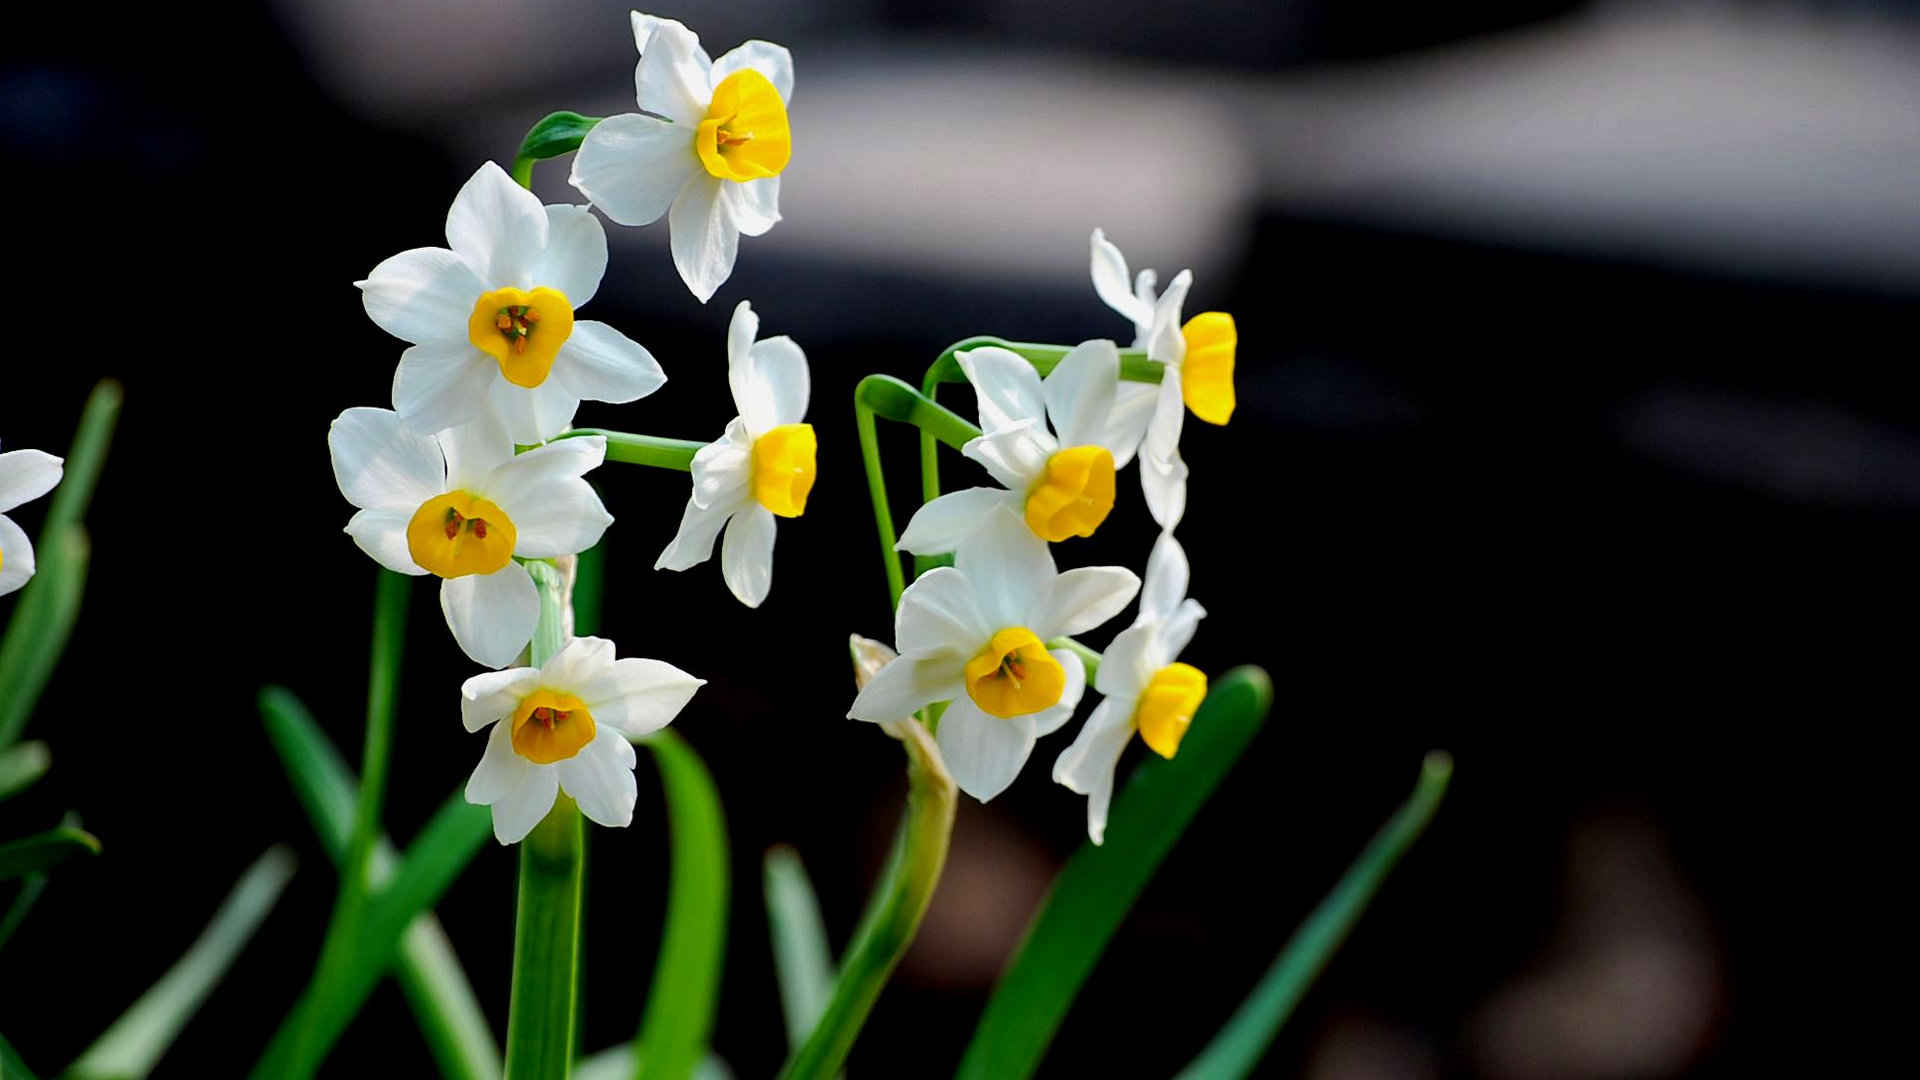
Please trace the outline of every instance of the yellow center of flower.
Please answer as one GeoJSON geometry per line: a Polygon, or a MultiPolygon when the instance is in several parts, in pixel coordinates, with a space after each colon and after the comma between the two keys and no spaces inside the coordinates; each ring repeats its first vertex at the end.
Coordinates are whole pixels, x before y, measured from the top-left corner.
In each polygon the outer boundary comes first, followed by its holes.
{"type": "Polygon", "coordinates": [[[965,664],[965,684],[969,697],[984,711],[1002,719],[1039,712],[1058,703],[1066,686],[1066,674],[1061,664],[1051,656],[1034,633],[1022,626],[998,630],[985,649],[965,664]]]}
{"type": "Polygon", "coordinates": [[[1185,663],[1175,662],[1157,671],[1140,697],[1135,716],[1143,741],[1155,752],[1166,758],[1172,759],[1206,693],[1207,679],[1204,673],[1185,663]]]}
{"type": "Polygon", "coordinates": [[[1050,542],[1059,542],[1073,536],[1090,537],[1110,512],[1115,502],[1115,464],[1111,452],[1100,446],[1086,445],[1062,449],[1049,458],[1044,475],[1029,492],[1025,505],[1025,518],[1033,532],[1050,542]]]}
{"type": "Polygon", "coordinates": [[[810,424],[801,423],[777,426],[756,439],[752,448],[753,493],[756,501],[778,517],[797,517],[803,514],[808,496],[816,478],[816,436],[810,424]]]}
{"type": "Polygon", "coordinates": [[[529,291],[515,288],[498,289],[485,293],[477,300],[469,321],[469,340],[475,347],[497,359],[502,375],[510,382],[529,389],[544,383],[559,351],[569,337],[574,323],[573,308],[564,294],[552,288],[537,287],[529,291]]]}
{"type": "Polygon", "coordinates": [[[1226,425],[1236,405],[1233,381],[1237,332],[1232,315],[1222,312],[1204,312],[1187,321],[1181,330],[1186,344],[1185,358],[1181,366],[1182,394],[1185,404],[1200,419],[1218,425],[1226,425]]]}
{"type": "Polygon", "coordinates": [[[707,171],[720,179],[744,182],[777,175],[787,166],[791,152],[791,134],[786,107],[776,88],[765,76],[749,68],[728,76],[716,87],[707,113],[696,132],[695,149],[707,171]]]}
{"type": "Polygon", "coordinates": [[[511,740],[516,752],[525,759],[540,764],[549,764],[572,757],[594,739],[596,727],[591,714],[581,700],[570,694],[540,688],[522,700],[511,718],[511,740]]]}
{"type": "Polygon", "coordinates": [[[498,505],[465,491],[455,491],[426,500],[411,518],[406,531],[410,554],[417,565],[440,577],[449,579],[475,574],[491,574],[509,563],[517,540],[517,531],[512,521],[498,505]]]}

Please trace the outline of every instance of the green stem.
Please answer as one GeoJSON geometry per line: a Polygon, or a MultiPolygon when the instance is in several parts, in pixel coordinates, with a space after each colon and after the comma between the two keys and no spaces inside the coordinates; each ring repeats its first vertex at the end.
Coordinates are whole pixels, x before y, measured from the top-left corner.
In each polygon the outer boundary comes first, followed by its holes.
{"type": "Polygon", "coordinates": [[[555,440],[591,436],[605,437],[607,444],[606,460],[623,463],[657,467],[685,472],[690,471],[694,456],[705,444],[693,441],[650,436],[609,430],[588,428],[568,430],[554,437],[555,440]]]}
{"type": "Polygon", "coordinates": [[[559,156],[577,149],[584,137],[602,118],[585,116],[568,111],[556,111],[536,122],[525,136],[509,170],[511,178],[523,187],[530,189],[533,166],[537,161],[559,156]]]}
{"type": "Polygon", "coordinates": [[[1087,684],[1091,687],[1095,682],[1100,665],[1102,655],[1070,637],[1060,637],[1047,640],[1046,645],[1048,649],[1066,649],[1074,653],[1082,660],[1087,684]]]}
{"type": "Polygon", "coordinates": [[[913,425],[921,430],[923,438],[932,438],[957,449],[981,434],[978,428],[895,377],[874,374],[864,378],[855,389],[856,426],[886,570],[892,609],[897,607],[905,588],[904,573],[895,546],[897,539],[892,520],[877,443],[875,416],[913,425]]]}
{"type": "MultiPolygon", "coordinates": [[[[966,377],[957,360],[956,353],[986,346],[994,346],[1010,350],[1030,362],[1041,376],[1047,376],[1074,346],[1012,341],[990,336],[976,336],[955,343],[942,352],[928,369],[923,386],[966,382],[966,377]]],[[[1145,348],[1121,348],[1119,352],[1121,363],[1119,378],[1124,381],[1157,384],[1162,380],[1165,365],[1148,359],[1145,348]]]]}

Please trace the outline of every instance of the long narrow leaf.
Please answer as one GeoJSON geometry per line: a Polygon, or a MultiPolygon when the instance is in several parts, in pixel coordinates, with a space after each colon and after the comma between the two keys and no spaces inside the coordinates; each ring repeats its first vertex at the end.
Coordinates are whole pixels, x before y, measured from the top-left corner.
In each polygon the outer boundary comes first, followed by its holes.
{"type": "Polygon", "coordinates": [[[37,872],[82,854],[99,854],[100,842],[89,833],[73,826],[63,825],[46,831],[0,845],[0,882],[37,872]]]}
{"type": "Polygon", "coordinates": [[[831,997],[834,972],[832,957],[815,894],[797,852],[782,845],[769,850],[765,858],[765,895],[777,979],[791,1048],[797,1050],[811,1032],[831,997]]]}
{"type": "Polygon", "coordinates": [[[1250,1074],[1295,1006],[1341,944],[1395,864],[1428,825],[1444,793],[1453,769],[1450,757],[1443,752],[1428,754],[1413,794],[1377,834],[1333,890],[1298,929],[1256,989],[1197,1058],[1179,1076],[1179,1080],[1237,1080],[1250,1074]]]}
{"type": "Polygon", "coordinates": [[[0,751],[0,800],[4,800],[34,784],[47,770],[50,764],[50,754],[45,742],[31,741],[0,751]]]}
{"type": "Polygon", "coordinates": [[[28,1068],[4,1037],[0,1035],[0,1080],[34,1080],[34,1075],[28,1068]]]}
{"type": "Polygon", "coordinates": [[[47,886],[49,876],[41,871],[26,876],[21,882],[19,889],[4,915],[0,917],[0,949],[4,947],[40,898],[47,886]]]}
{"type": "Polygon", "coordinates": [[[140,1080],[147,1076],[271,910],[294,871],[295,861],[289,849],[277,846],[269,849],[245,872],[194,945],[63,1074],[63,1080],[140,1080]]]}
{"type": "MultiPolygon", "coordinates": [[[[571,1080],[626,1080],[642,1063],[634,1043],[624,1043],[576,1060],[572,1065],[571,1080]]],[[[721,1059],[710,1054],[700,1061],[693,1074],[695,1080],[733,1080],[733,1074],[721,1059]]]]}
{"type": "Polygon", "coordinates": [[[0,646],[0,746],[10,745],[18,737],[66,645],[78,615],[89,558],[89,545],[84,529],[75,524],[43,529],[36,553],[38,563],[35,577],[23,590],[0,646]]]}
{"type": "Polygon", "coordinates": [[[1135,900],[1196,813],[1261,728],[1272,697],[1271,681],[1258,667],[1240,667],[1218,680],[1195,716],[1174,760],[1144,760],[1112,805],[1104,846],[1083,845],[1064,868],[987,1006],[956,1075],[967,1080],[1019,1080],[1033,1074],[1078,991],[1135,900]]]}
{"type": "Polygon", "coordinates": [[[729,909],[729,855],[722,808],[711,777],[698,755],[676,734],[667,729],[642,741],[658,764],[666,798],[672,845],[669,901],[662,942],[638,1042],[648,1050],[635,1074],[645,1080],[683,1080],[692,1076],[707,1051],[721,977],[729,909]]]}

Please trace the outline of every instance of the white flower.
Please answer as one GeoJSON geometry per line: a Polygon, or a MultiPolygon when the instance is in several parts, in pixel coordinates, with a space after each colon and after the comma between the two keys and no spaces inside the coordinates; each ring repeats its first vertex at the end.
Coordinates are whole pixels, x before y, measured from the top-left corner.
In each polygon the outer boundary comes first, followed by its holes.
{"type": "Polygon", "coordinates": [[[1208,679],[1197,669],[1176,660],[1206,613],[1196,601],[1185,598],[1189,577],[1189,561],[1169,531],[1161,535],[1149,559],[1138,617],[1130,628],[1115,636],[1096,671],[1095,688],[1103,697],[1071,745],[1055,760],[1053,778],[1070,789],[1088,796],[1088,835],[1095,844],[1102,844],[1117,762],[1136,729],[1153,751],[1172,759],[1196,709],[1205,697],[1208,679]]]}
{"type": "Polygon", "coordinates": [[[980,487],[947,493],[920,507],[896,546],[901,550],[929,554],[953,551],[969,532],[991,517],[992,508],[1005,505],[1043,539],[1056,542],[1075,536],[1090,536],[1111,511],[1115,496],[1116,450],[1109,424],[1118,384],[1119,356],[1114,342],[1094,339],[1074,347],[1043,382],[1029,362],[1005,348],[985,347],[955,354],[977,394],[982,435],[965,443],[962,453],[985,466],[1004,489],[980,487]],[[1046,424],[1050,414],[1054,432],[1046,424]]]}
{"type": "Polygon", "coordinates": [[[628,738],[647,735],[669,725],[704,682],[661,660],[630,658],[616,660],[612,641],[585,636],[569,642],[539,668],[522,667],[476,675],[462,685],[462,718],[469,733],[495,724],[481,761],[464,788],[470,803],[491,806],[495,835],[503,845],[520,841],[551,809],[558,790],[564,790],[590,820],[609,828],[629,825],[636,800],[635,754],[628,738]]]}
{"type": "Polygon", "coordinates": [[[665,376],[649,351],[603,323],[573,317],[594,296],[608,263],[604,228],[585,206],[543,205],[490,161],[480,167],[459,192],[448,215],[446,233],[451,248],[413,248],[381,262],[359,285],[367,313],[380,328],[414,345],[403,352],[393,384],[394,408],[419,431],[432,433],[468,422],[492,408],[517,443],[543,442],[569,426],[581,399],[626,403],[648,395],[665,383],[665,376]]]}
{"type": "Polygon", "coordinates": [[[667,214],[673,262],[690,290],[704,304],[732,273],[740,234],[760,236],[777,224],[780,175],[789,161],[792,139],[786,110],[794,87],[791,55],[781,46],[754,39],[710,62],[696,35],[679,22],[633,12],[631,21],[640,58],[635,75],[638,106],[645,112],[609,116],[588,132],[574,159],[569,181],[610,218],[623,225],[646,225],[667,214]]]}
{"type": "Polygon", "coordinates": [[[1129,291],[1127,263],[1121,253],[1097,227],[1091,235],[1091,273],[1096,292],[1110,307],[1135,323],[1135,348],[1146,348],[1149,358],[1166,366],[1161,384],[1121,383],[1114,411],[1114,440],[1124,447],[1140,447],[1142,487],[1150,512],[1163,529],[1174,529],[1185,511],[1187,468],[1180,454],[1179,441],[1186,408],[1206,422],[1225,425],[1236,407],[1232,377],[1238,336],[1231,314],[1207,311],[1181,324],[1182,307],[1191,282],[1191,270],[1180,271],[1157,301],[1154,294],[1156,275],[1144,268],[1129,291]]]}
{"type": "Polygon", "coordinates": [[[960,542],[953,566],[933,569],[916,580],[904,593],[896,617],[895,645],[901,653],[859,691],[848,716],[881,723],[894,722],[933,702],[950,701],[935,732],[941,752],[960,789],[985,802],[1010,784],[1031,754],[1037,737],[1055,731],[1069,719],[1085,687],[1084,668],[1075,652],[1046,649],[1047,639],[1087,631],[1108,620],[1130,602],[1140,586],[1137,576],[1122,567],[1088,567],[1057,573],[1047,545],[1008,509],[995,506],[984,524],[960,542]]]}
{"type": "Polygon", "coordinates": [[[800,347],[785,335],[756,341],[760,321],[746,300],[736,306],[728,334],[729,383],[738,412],[719,439],[702,447],[693,458],[691,473],[693,489],[676,536],[659,557],[654,568],[680,571],[708,560],[721,527],[727,528],[721,558],[723,575],[730,590],[745,605],[757,608],[770,590],[776,517],[800,517],[815,479],[816,441],[813,426],[803,423],[810,391],[808,363],[800,347]]]}
{"type": "Polygon", "coordinates": [[[345,528],[357,544],[385,568],[408,575],[434,574],[442,578],[441,607],[456,641],[472,660],[494,669],[512,663],[531,639],[539,614],[538,593],[527,571],[515,558],[549,558],[578,553],[596,544],[612,520],[583,474],[603,462],[606,442],[599,436],[565,439],[515,457],[513,444],[493,416],[430,437],[416,432],[393,411],[353,407],[334,420],[328,439],[335,477],[344,496],[359,509],[345,528]]]}
{"type": "Polygon", "coordinates": [[[35,573],[36,566],[34,550],[29,538],[4,512],[45,494],[58,484],[63,474],[63,459],[37,450],[18,450],[0,454],[0,596],[20,589],[35,573]]]}

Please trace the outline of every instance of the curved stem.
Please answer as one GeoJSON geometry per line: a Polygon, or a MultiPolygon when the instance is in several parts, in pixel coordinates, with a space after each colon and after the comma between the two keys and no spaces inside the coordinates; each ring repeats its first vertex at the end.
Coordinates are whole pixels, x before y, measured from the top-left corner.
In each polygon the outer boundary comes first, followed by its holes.
{"type": "Polygon", "coordinates": [[[601,435],[607,441],[606,459],[610,461],[669,469],[683,472],[690,471],[694,456],[705,444],[696,441],[659,437],[602,429],[585,428],[568,430],[555,436],[553,440],[601,435]]]}

